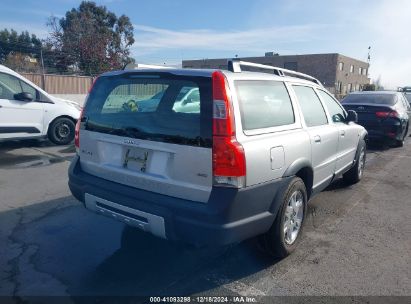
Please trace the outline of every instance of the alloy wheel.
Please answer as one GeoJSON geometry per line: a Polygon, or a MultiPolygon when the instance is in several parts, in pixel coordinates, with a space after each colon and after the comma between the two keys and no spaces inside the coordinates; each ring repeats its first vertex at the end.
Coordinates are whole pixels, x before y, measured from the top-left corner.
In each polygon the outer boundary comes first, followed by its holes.
{"type": "Polygon", "coordinates": [[[290,245],[294,243],[297,238],[299,233],[301,229],[304,213],[304,198],[303,193],[299,190],[295,190],[288,201],[284,215],[283,226],[284,239],[286,244],[290,245]]]}

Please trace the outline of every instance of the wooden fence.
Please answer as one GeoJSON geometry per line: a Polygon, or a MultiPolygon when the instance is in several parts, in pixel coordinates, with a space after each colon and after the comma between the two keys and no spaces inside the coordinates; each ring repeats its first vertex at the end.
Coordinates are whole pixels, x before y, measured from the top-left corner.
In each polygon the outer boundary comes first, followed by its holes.
{"type": "Polygon", "coordinates": [[[51,94],[87,94],[93,82],[94,78],[87,76],[65,75],[46,74],[43,76],[42,74],[24,73],[19,73],[23,76],[45,90],[47,92],[51,94]]]}
{"type": "MultiPolygon", "coordinates": [[[[43,74],[25,73],[19,73],[23,76],[42,88],[47,92],[51,94],[80,94],[82,95],[87,94],[94,80],[94,77],[85,76],[65,75],[45,74],[43,78],[43,74]]],[[[120,85],[110,94],[117,95],[135,95],[141,97],[150,97],[166,89],[168,85],[158,84],[156,85],[132,84],[120,85]]]]}

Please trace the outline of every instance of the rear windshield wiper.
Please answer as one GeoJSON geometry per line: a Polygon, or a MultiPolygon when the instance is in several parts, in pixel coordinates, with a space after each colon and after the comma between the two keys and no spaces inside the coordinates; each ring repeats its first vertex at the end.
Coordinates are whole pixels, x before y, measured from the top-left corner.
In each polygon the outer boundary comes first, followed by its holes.
{"type": "Polygon", "coordinates": [[[194,138],[186,137],[178,135],[158,134],[151,134],[146,138],[157,140],[161,140],[165,142],[177,144],[182,144],[198,146],[203,146],[207,143],[206,142],[202,137],[198,136],[194,138]]]}
{"type": "Polygon", "coordinates": [[[146,137],[148,134],[139,130],[140,129],[132,127],[128,127],[126,128],[103,128],[101,131],[106,133],[114,135],[123,136],[134,138],[142,138],[140,139],[146,138],[146,137]]]}
{"type": "Polygon", "coordinates": [[[131,137],[136,137],[141,138],[141,136],[144,136],[145,132],[143,132],[139,129],[135,127],[127,127],[123,129],[126,136],[131,137]]]}

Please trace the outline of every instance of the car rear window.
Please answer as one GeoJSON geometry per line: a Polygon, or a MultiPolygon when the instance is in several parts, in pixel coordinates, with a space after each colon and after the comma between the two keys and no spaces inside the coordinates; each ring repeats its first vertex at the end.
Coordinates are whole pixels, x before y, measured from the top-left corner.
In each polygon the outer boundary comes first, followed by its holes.
{"type": "Polygon", "coordinates": [[[102,76],[96,82],[88,98],[84,111],[86,130],[128,137],[187,145],[207,147],[211,147],[212,139],[212,113],[211,78],[205,77],[194,77],[178,76],[168,73],[148,74],[133,73],[116,76],[102,76]]]}
{"type": "Polygon", "coordinates": [[[404,94],[409,103],[411,103],[411,93],[407,93],[405,94],[404,94]]]}
{"type": "Polygon", "coordinates": [[[235,82],[236,90],[240,107],[242,125],[244,130],[250,130],[288,125],[293,124],[295,121],[294,113],[289,95],[284,83],[277,81],[244,81],[240,80],[235,82]]]}
{"type": "Polygon", "coordinates": [[[394,105],[397,101],[396,95],[394,94],[351,94],[347,96],[340,102],[345,103],[371,104],[375,104],[394,105]]]}

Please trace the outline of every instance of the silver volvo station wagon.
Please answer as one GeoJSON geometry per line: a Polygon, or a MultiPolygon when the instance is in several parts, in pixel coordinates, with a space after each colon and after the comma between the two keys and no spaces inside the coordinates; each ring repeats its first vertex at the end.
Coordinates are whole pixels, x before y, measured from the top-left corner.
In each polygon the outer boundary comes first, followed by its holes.
{"type": "Polygon", "coordinates": [[[267,252],[278,257],[285,257],[295,249],[301,236],[308,200],[340,176],[350,185],[362,179],[366,155],[367,131],[355,123],[358,117],[354,111],[346,111],[318,80],[308,75],[275,67],[234,60],[229,60],[227,70],[179,69],[140,65],[101,75],[94,84],[76,127],[75,145],[78,151],[69,169],[69,186],[73,195],[90,210],[113,218],[165,239],[188,242],[200,246],[209,245],[213,246],[229,244],[258,236],[267,252]]]}

